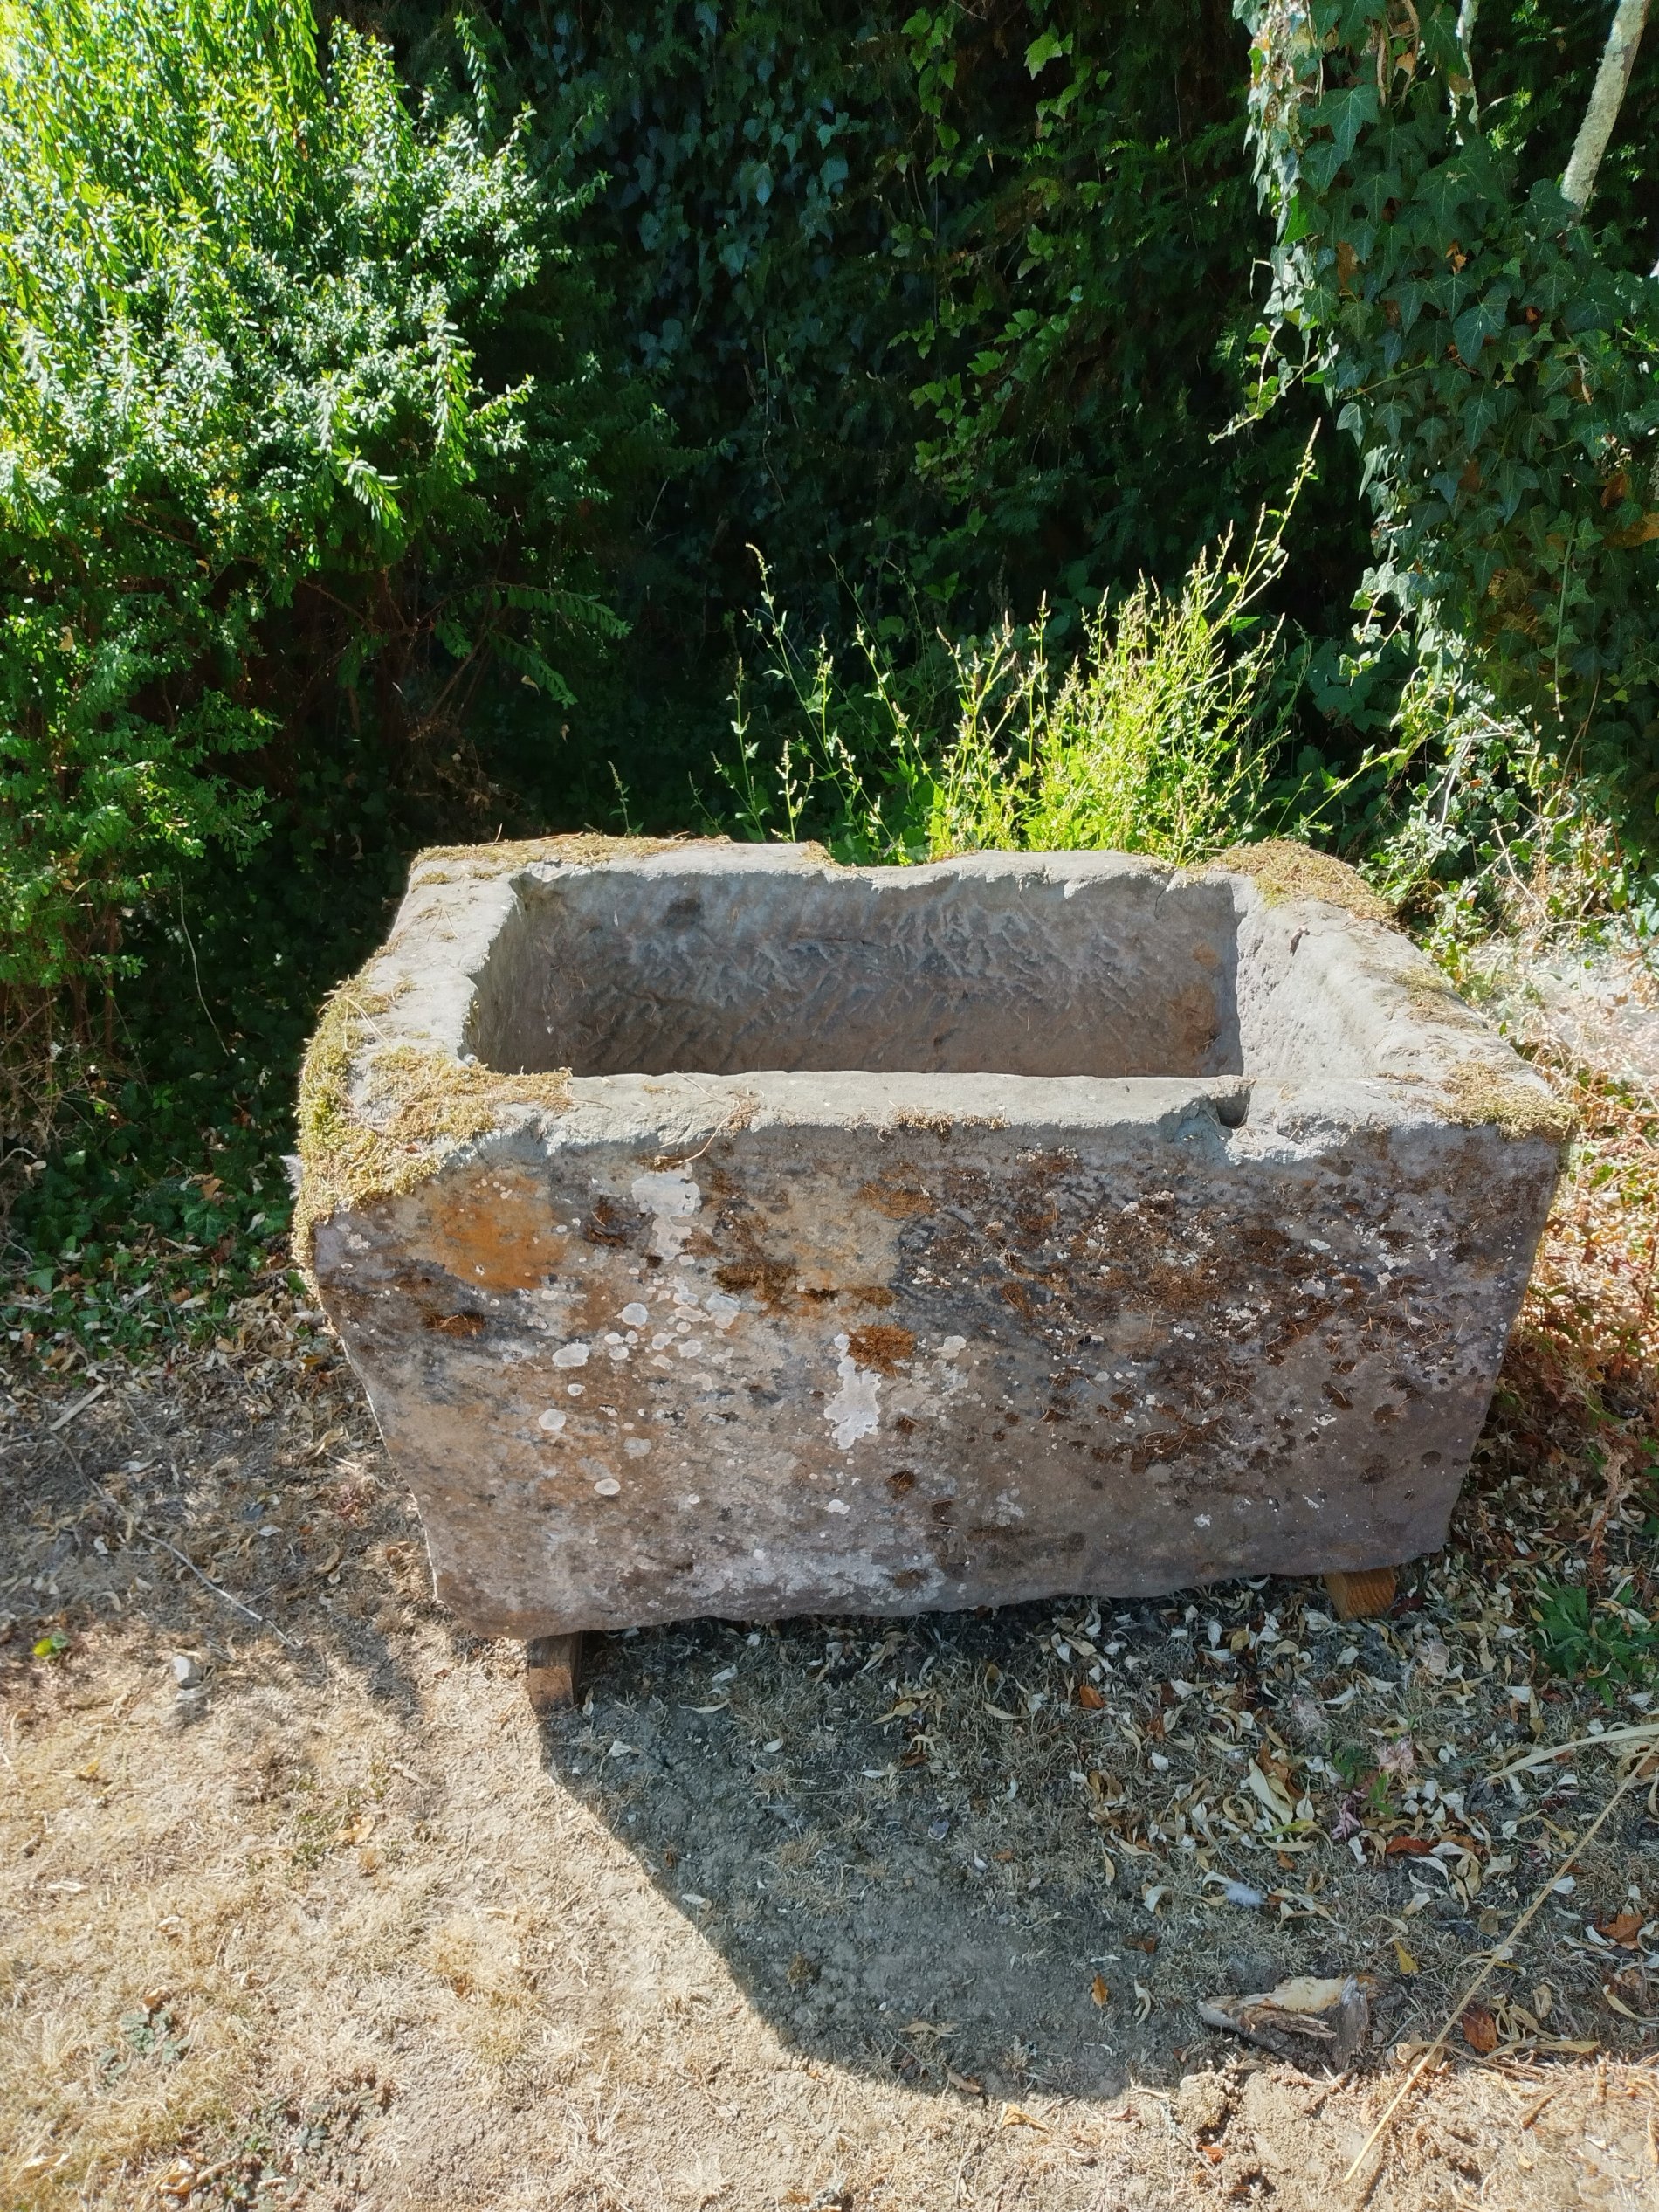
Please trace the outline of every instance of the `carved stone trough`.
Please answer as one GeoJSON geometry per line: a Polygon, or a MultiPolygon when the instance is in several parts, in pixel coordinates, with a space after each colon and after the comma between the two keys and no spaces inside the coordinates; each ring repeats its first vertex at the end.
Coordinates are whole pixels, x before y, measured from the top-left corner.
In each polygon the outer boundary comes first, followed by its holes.
{"type": "Polygon", "coordinates": [[[840,868],[814,849],[585,840],[424,855],[386,948],[331,1003],[305,1073],[302,1223],[316,1284],[423,1514],[440,1597],[475,1631],[532,1637],[714,1614],[747,1620],[823,1610],[895,1615],[1078,1592],[1142,1595],[1242,1574],[1373,1569],[1438,1547],[1477,1434],[1555,1182],[1566,1128],[1547,1088],[1443,984],[1351,872],[1292,845],[1258,846],[1198,872],[1110,854],[981,855],[921,868],[840,868]]]}

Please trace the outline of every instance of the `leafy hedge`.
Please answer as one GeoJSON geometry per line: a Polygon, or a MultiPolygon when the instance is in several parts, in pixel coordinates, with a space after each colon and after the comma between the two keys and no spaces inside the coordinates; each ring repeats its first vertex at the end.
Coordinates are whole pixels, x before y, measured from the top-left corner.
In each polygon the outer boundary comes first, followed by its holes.
{"type": "MultiPolygon", "coordinates": [[[[1587,231],[1525,184],[1560,172],[1606,31],[1606,0],[1482,0],[1476,117],[1447,74],[1444,0],[1390,10],[1317,0],[1323,87],[1272,66],[1251,90],[1250,34],[1223,0],[357,0],[320,46],[309,15],[270,0],[0,0],[0,1056],[81,1078],[10,1220],[28,1289],[0,1320],[25,1346],[62,1332],[134,1343],[210,1314],[280,1249],[293,1066],[321,991],[378,937],[410,846],[436,837],[595,823],[668,830],[733,818],[709,756],[759,775],[810,708],[823,733],[816,804],[858,812],[895,760],[935,782],[1008,750],[962,742],[959,693],[998,653],[1048,718],[1022,789],[1041,802],[1085,768],[1128,823],[1232,755],[1252,825],[1307,801],[1354,846],[1397,833],[1403,782],[1444,770],[1414,868],[1463,869],[1479,823],[1530,803],[1510,720],[1438,674],[1409,686],[1411,636],[1380,659],[1346,650],[1365,570],[1529,701],[1545,675],[1604,759],[1650,760],[1648,282],[1659,209],[1659,36],[1644,46],[1587,231]],[[1256,633],[1231,626],[1210,671],[1225,686],[1279,617],[1288,646],[1237,745],[1226,713],[1204,717],[1187,761],[1091,672],[1181,590],[1196,553],[1278,503],[1329,398],[1359,438],[1322,440],[1256,633]],[[771,566],[761,681],[733,700],[733,665],[761,590],[754,546],[771,566]],[[1266,309],[1305,370],[1248,396],[1266,309]],[[1397,65],[1368,114],[1380,26],[1397,65]],[[1394,723],[1394,750],[1355,775],[1360,747],[1394,723]],[[49,1060],[104,1016],[105,1046],[49,1060]]],[[[0,1084],[0,1168],[20,1122],[0,1084]]]]}
{"type": "Polygon", "coordinates": [[[0,992],[14,1043],[121,972],[122,920],[212,839],[244,844],[258,831],[265,788],[292,781],[296,734],[338,709],[375,727],[395,780],[399,752],[443,720],[490,656],[559,704],[561,635],[616,624],[570,574],[577,521],[595,494],[580,390],[592,367],[561,368],[557,333],[528,318],[571,200],[530,169],[519,131],[498,132],[482,93],[468,112],[407,105],[388,47],[341,24],[320,62],[310,12],[289,0],[14,0],[0,25],[0,992]],[[545,373],[527,375],[523,358],[539,336],[545,373]]]}

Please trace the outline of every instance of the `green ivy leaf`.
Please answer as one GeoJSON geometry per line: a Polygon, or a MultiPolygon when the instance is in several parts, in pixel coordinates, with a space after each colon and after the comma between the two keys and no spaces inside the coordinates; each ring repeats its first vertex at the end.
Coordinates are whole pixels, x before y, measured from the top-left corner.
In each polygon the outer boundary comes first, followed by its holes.
{"type": "Polygon", "coordinates": [[[1460,356],[1469,367],[1476,366],[1487,339],[1497,335],[1507,325],[1508,291],[1493,291],[1457,316],[1453,325],[1453,340],[1460,356]]]}
{"type": "Polygon", "coordinates": [[[1051,61],[1070,52],[1073,40],[1069,35],[1063,38],[1051,30],[1044,30],[1025,50],[1024,61],[1029,75],[1034,79],[1051,61]]]}
{"type": "Polygon", "coordinates": [[[1306,120],[1311,127],[1330,129],[1339,164],[1347,162],[1364,127],[1377,121],[1380,109],[1374,79],[1325,93],[1311,107],[1306,120]]]}

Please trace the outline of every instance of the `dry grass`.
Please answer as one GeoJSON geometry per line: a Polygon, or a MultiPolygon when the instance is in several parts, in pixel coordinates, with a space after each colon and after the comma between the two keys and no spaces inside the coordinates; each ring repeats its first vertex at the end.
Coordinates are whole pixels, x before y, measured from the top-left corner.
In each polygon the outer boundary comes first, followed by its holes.
{"type": "Polygon", "coordinates": [[[1359,919],[1387,924],[1394,920],[1394,907],[1352,867],[1331,855],[1292,839],[1271,838],[1230,847],[1220,854],[1212,865],[1252,877],[1269,899],[1316,898],[1344,908],[1359,919]]]}
{"type": "MultiPolygon", "coordinates": [[[[107,1369],[105,1394],[53,1431],[89,1385],[15,1380],[0,1536],[0,2205],[7,2212],[290,2203],[455,2209],[856,2206],[1326,2208],[1410,2052],[1606,1799],[1618,1758],[1594,1746],[1501,1781],[1489,1777],[1528,1753],[1646,1718],[1636,1684],[1557,1681],[1531,1643],[1539,1588],[1573,1582],[1652,1610],[1659,1384],[1653,1278],[1659,1197],[1654,1118],[1607,1085],[1564,1080],[1586,1127],[1450,1547],[1411,1572],[1389,1621],[1339,1630],[1312,1584],[1233,1585],[1145,1608],[1076,1602],[898,1624],[692,1625],[603,1644],[586,1710],[539,1733],[521,1695],[517,1650],[464,1638],[430,1603],[417,1527],[328,1340],[272,1303],[248,1312],[240,1342],[166,1372],[107,1369]],[[1195,2001],[1279,1975],[1349,1967],[1374,1976],[1375,2051],[1352,2082],[1309,2076],[1201,2029],[1195,2001]],[[172,1655],[193,1657],[206,1679],[179,1698],[172,1655]],[[1263,1892],[1260,1908],[1226,1903],[1221,1876],[1263,1892]]],[[[1374,2208],[1637,2206],[1659,2187],[1653,2018],[1659,2015],[1659,1809],[1644,1784],[1540,1918],[1450,2064],[1413,2096],[1366,2185],[1374,2208]]]]}
{"type": "Polygon", "coordinates": [[[1587,1405],[1605,1400],[1609,1409],[1626,1407],[1645,1438],[1649,1436],[1659,1379],[1659,1104],[1595,1073],[1560,1071],[1557,1085],[1577,1115],[1581,1137],[1558,1199],[1550,1233],[1531,1285],[1524,1322],[1561,1388],[1587,1405]]]}

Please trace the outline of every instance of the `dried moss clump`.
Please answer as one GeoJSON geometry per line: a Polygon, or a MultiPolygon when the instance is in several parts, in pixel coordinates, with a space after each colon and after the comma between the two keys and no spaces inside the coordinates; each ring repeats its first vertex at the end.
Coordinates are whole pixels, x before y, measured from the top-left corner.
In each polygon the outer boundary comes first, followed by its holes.
{"type": "Polygon", "coordinates": [[[1387,924],[1394,920],[1394,908],[1349,865],[1292,839],[1267,839],[1257,844],[1232,847],[1220,855],[1212,865],[1251,877],[1269,899],[1312,898],[1342,907],[1360,919],[1387,924]]]}
{"type": "Polygon", "coordinates": [[[1408,982],[1404,989],[1408,1007],[1415,1020],[1457,1027],[1485,1030],[1488,1026],[1450,985],[1428,975],[1408,982]]]}
{"type": "Polygon", "coordinates": [[[410,1045],[373,1050],[373,1024],[394,1003],[391,996],[369,990],[359,976],[341,986],[328,999],[301,1066],[298,1113],[301,1185],[293,1216],[293,1251],[299,1265],[310,1269],[315,1225],[335,1213],[408,1191],[438,1170],[453,1147],[486,1134],[503,1106],[523,1104],[561,1109],[569,1103],[568,1070],[531,1075],[505,1074],[410,1045]],[[353,1075],[361,1067],[361,1095],[353,1098],[353,1075]]]}
{"type": "Polygon", "coordinates": [[[595,865],[615,860],[637,859],[690,844],[727,844],[729,839],[650,838],[640,837],[610,837],[595,833],[570,833],[529,839],[424,848],[416,854],[410,869],[410,883],[452,880],[455,865],[470,867],[490,875],[540,862],[568,865],[595,865]]]}
{"type": "Polygon", "coordinates": [[[1473,1059],[1462,1062],[1444,1081],[1449,1119],[1463,1127],[1495,1126],[1511,1140],[1534,1139],[1564,1144],[1577,1128],[1577,1116],[1572,1107],[1539,1085],[1520,1082],[1489,1063],[1473,1059]]]}
{"type": "MultiPolygon", "coordinates": [[[[613,837],[583,831],[515,841],[424,848],[416,855],[410,871],[410,885],[452,881],[459,871],[490,876],[540,863],[594,867],[610,862],[649,858],[665,851],[731,845],[728,837],[653,838],[640,837],[613,837]]],[[[804,841],[800,850],[817,864],[838,866],[827,849],[815,841],[804,841]]]]}

